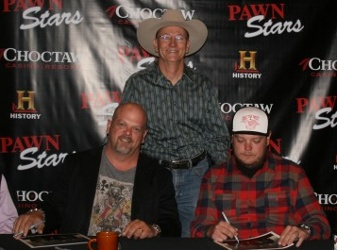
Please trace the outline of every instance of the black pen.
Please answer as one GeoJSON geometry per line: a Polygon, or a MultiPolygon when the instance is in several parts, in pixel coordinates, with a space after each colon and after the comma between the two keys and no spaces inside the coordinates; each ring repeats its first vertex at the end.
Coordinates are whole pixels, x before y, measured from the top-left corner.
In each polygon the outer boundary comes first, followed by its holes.
{"type": "MultiPolygon", "coordinates": [[[[37,226],[45,222],[43,221],[45,220],[42,220],[36,223],[31,226],[30,225],[29,231],[30,229],[33,234],[36,233],[37,226]]],[[[23,232],[21,229],[20,231],[12,236],[15,238],[23,234],[23,232]]]]}
{"type": "MultiPolygon", "coordinates": [[[[225,220],[229,225],[230,223],[227,217],[223,211],[222,214],[222,215],[225,220]]],[[[239,240],[237,236],[235,235],[234,237],[237,242],[239,243],[239,240]]]]}

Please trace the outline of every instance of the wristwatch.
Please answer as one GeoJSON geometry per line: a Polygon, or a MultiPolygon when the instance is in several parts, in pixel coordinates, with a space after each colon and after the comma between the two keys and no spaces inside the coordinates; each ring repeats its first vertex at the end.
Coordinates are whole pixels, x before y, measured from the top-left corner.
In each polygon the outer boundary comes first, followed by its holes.
{"type": "Polygon", "coordinates": [[[300,227],[300,228],[304,230],[310,235],[311,235],[311,229],[308,225],[304,224],[302,224],[298,226],[300,227]]]}
{"type": "Polygon", "coordinates": [[[161,232],[161,229],[159,225],[155,224],[152,224],[152,227],[157,233],[158,236],[161,232]]]}

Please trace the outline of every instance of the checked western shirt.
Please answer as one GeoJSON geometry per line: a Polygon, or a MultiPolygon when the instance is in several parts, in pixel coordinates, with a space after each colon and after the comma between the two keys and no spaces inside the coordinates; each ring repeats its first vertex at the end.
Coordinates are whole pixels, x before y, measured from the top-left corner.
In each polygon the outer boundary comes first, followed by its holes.
{"type": "Polygon", "coordinates": [[[280,234],[287,225],[293,225],[297,226],[303,223],[307,225],[311,228],[311,232],[310,239],[327,239],[330,235],[330,226],[325,214],[317,200],[312,187],[303,169],[299,166],[292,162],[282,158],[275,154],[268,152],[267,159],[262,169],[258,170],[252,178],[245,177],[237,167],[234,157],[230,157],[228,165],[224,163],[212,168],[206,173],[202,182],[196,214],[196,219],[192,222],[191,231],[192,236],[197,237],[204,237],[210,225],[214,225],[223,218],[221,213],[224,212],[232,225],[238,229],[239,238],[244,238],[253,237],[271,231],[280,234]]]}
{"type": "Polygon", "coordinates": [[[127,80],[122,97],[122,103],[127,102],[135,102],[141,104],[147,112],[148,118],[148,133],[141,151],[158,159],[172,161],[170,160],[188,159],[193,158],[205,150],[215,162],[220,162],[226,160],[229,144],[229,136],[227,128],[221,113],[219,103],[217,97],[218,92],[215,86],[204,76],[186,66],[182,77],[177,84],[173,85],[166,79],[155,62],[147,68],[135,73],[127,80]]]}

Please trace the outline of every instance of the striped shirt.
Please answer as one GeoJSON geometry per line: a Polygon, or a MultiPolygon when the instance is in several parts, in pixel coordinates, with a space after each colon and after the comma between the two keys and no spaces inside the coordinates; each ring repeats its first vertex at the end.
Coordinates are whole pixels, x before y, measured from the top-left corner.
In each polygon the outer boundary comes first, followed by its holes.
{"type": "Polygon", "coordinates": [[[151,66],[132,75],[126,82],[122,97],[122,102],[133,102],[141,104],[147,112],[148,118],[148,133],[142,146],[142,151],[147,154],[158,159],[165,160],[176,160],[193,158],[205,150],[206,150],[213,161],[218,162],[226,160],[229,143],[229,136],[227,127],[222,117],[217,97],[217,89],[212,84],[209,79],[186,66],[182,77],[175,86],[171,84],[160,71],[157,63],[153,63],[151,66]]]}
{"type": "Polygon", "coordinates": [[[8,185],[5,176],[0,173],[0,234],[8,234],[12,233],[13,228],[15,221],[18,216],[18,214],[15,206],[8,188],[8,185]]]}
{"type": "Polygon", "coordinates": [[[228,166],[223,163],[210,169],[205,175],[202,182],[200,191],[195,220],[191,223],[191,235],[195,237],[204,237],[209,227],[218,223],[223,218],[221,213],[224,212],[233,226],[238,228],[238,237],[243,238],[254,237],[270,231],[281,234],[284,229],[287,225],[297,226],[303,223],[307,225],[311,228],[311,232],[310,239],[326,239],[330,237],[331,230],[329,223],[323,210],[318,202],[311,185],[303,169],[294,163],[269,152],[263,167],[250,179],[241,173],[238,169],[234,157],[230,157],[228,166]]]}

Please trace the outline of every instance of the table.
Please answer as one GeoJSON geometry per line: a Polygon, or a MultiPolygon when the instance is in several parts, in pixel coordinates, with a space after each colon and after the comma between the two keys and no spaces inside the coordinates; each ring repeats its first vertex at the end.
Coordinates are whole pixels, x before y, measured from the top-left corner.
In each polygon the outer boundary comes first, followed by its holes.
{"type": "MultiPolygon", "coordinates": [[[[120,240],[121,246],[121,250],[225,250],[222,247],[214,243],[211,239],[207,238],[169,238],[160,237],[152,239],[136,240],[121,238],[120,240]]],[[[0,234],[0,250],[27,250],[32,249],[27,246],[20,241],[14,239],[11,234],[0,234]]],[[[305,241],[300,248],[292,247],[286,249],[291,250],[333,250],[333,240],[316,240],[314,241],[305,241]]],[[[35,249],[52,250],[88,250],[87,245],[73,245],[56,247],[40,248],[35,249]]]]}

